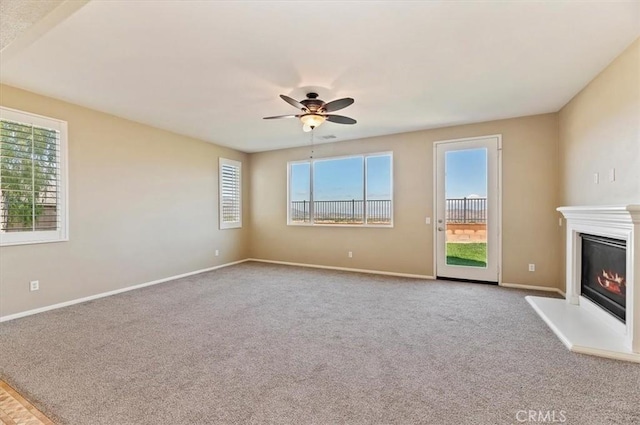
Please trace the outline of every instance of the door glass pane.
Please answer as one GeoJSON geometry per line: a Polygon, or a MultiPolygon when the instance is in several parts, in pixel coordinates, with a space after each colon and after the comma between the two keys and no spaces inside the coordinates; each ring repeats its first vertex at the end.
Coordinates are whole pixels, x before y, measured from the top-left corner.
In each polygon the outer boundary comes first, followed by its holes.
{"type": "Polygon", "coordinates": [[[449,265],[486,268],[487,264],[487,148],[453,151],[445,152],[445,187],[446,209],[446,264],[449,265]]]}

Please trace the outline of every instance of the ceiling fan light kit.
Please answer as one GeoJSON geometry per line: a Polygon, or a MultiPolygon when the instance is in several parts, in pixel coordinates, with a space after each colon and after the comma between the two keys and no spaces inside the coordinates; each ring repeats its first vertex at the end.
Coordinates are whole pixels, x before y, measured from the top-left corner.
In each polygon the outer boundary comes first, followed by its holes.
{"type": "Polygon", "coordinates": [[[310,114],[303,114],[300,118],[303,124],[303,131],[308,132],[322,124],[326,119],[326,117],[318,114],[308,113],[310,114]]]}
{"type": "Polygon", "coordinates": [[[285,95],[279,95],[282,99],[291,105],[301,110],[302,114],[265,117],[263,119],[299,118],[303,125],[303,131],[308,132],[319,126],[326,121],[342,124],[356,124],[356,120],[348,117],[337,115],[327,113],[342,109],[354,103],[354,98],[343,98],[327,103],[318,98],[318,93],[308,93],[306,99],[299,101],[285,95]]]}

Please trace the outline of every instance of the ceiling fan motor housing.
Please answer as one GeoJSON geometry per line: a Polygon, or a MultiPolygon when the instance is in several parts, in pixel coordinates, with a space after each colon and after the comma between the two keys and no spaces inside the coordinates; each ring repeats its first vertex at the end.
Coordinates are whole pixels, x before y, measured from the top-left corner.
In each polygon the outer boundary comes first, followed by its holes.
{"type": "Polygon", "coordinates": [[[325,102],[318,98],[318,94],[312,92],[307,94],[307,99],[299,101],[306,107],[308,111],[312,112],[316,112],[320,110],[324,106],[325,102]]]}

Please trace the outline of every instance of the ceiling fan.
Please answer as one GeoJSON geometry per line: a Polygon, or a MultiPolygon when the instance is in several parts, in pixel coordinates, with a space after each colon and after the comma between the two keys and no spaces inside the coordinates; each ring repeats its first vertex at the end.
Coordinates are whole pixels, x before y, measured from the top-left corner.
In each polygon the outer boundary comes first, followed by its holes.
{"type": "Polygon", "coordinates": [[[356,120],[346,116],[331,114],[330,113],[347,107],[354,103],[354,98],[345,98],[339,99],[326,103],[318,97],[317,93],[312,92],[307,94],[307,98],[303,100],[299,101],[285,95],[279,95],[282,99],[291,105],[301,110],[302,114],[264,117],[266,119],[299,118],[303,124],[303,131],[308,132],[320,125],[326,120],[327,121],[342,124],[356,124],[356,120]]]}

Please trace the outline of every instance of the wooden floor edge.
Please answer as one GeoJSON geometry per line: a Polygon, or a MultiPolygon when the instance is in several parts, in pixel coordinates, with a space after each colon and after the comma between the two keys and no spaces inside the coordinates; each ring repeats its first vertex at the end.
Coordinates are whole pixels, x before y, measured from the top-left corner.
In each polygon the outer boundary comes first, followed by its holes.
{"type": "MultiPolygon", "coordinates": [[[[35,418],[39,420],[42,425],[55,425],[55,423],[47,417],[39,410],[12,387],[4,381],[0,379],[0,388],[4,390],[9,396],[23,407],[35,418]]],[[[9,424],[16,423],[14,424],[20,425],[21,422],[16,422],[11,416],[3,407],[4,403],[0,403],[0,413],[3,417],[4,421],[10,420],[9,424]]]]}

